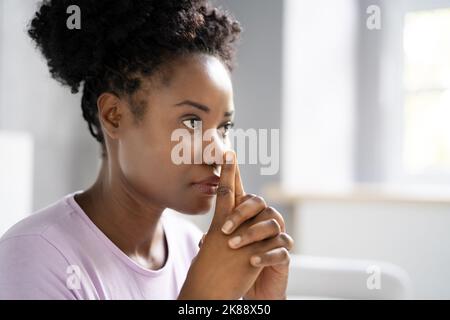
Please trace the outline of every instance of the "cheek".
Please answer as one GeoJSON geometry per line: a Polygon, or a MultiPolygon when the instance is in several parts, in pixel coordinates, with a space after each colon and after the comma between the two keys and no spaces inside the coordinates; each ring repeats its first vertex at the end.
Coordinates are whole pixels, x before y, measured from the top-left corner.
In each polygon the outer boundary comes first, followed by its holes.
{"type": "Polygon", "coordinates": [[[192,173],[197,165],[176,165],[172,159],[172,151],[174,147],[178,142],[172,142],[168,133],[166,138],[161,135],[157,137],[149,138],[151,133],[141,134],[131,135],[119,142],[118,154],[120,170],[127,183],[136,191],[150,200],[154,201],[163,206],[171,208],[177,211],[189,214],[199,214],[208,212],[213,205],[213,198],[209,197],[201,196],[190,184],[193,177],[192,173]]]}
{"type": "Polygon", "coordinates": [[[127,180],[131,184],[142,193],[147,194],[161,193],[166,192],[168,188],[172,188],[177,186],[176,182],[178,181],[181,175],[178,168],[171,163],[170,152],[171,146],[169,138],[165,139],[162,137],[152,137],[152,134],[143,132],[130,135],[120,141],[118,151],[120,169],[127,180]]]}

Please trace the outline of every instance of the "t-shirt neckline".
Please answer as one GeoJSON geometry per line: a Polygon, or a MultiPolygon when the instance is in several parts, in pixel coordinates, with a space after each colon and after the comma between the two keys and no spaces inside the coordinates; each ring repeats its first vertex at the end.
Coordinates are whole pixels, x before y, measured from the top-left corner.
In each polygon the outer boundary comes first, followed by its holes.
{"type": "Polygon", "coordinates": [[[157,270],[151,270],[140,265],[129,257],[98,228],[79,205],[74,198],[75,195],[84,192],[80,190],[67,195],[65,199],[68,204],[81,218],[101,241],[124,263],[135,271],[146,276],[159,276],[166,272],[171,267],[174,246],[171,238],[170,231],[166,219],[164,219],[164,212],[161,218],[161,220],[167,245],[167,257],[164,266],[157,270]]]}

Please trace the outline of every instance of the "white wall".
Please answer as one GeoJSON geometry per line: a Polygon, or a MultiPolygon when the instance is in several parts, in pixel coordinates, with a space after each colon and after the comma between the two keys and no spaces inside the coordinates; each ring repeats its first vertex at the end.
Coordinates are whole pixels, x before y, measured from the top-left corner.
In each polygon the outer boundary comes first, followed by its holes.
{"type": "Polygon", "coordinates": [[[300,187],[321,188],[339,186],[351,182],[353,178],[353,142],[354,116],[356,93],[355,84],[356,32],[356,4],[354,0],[344,0],[332,1],[328,0],[308,1],[286,0],[284,11],[284,44],[283,67],[283,111],[282,126],[284,134],[283,140],[282,180],[285,187],[292,190],[300,187]]]}
{"type": "Polygon", "coordinates": [[[0,39],[1,52],[0,57],[0,130],[28,132],[32,136],[34,143],[33,183],[32,206],[33,210],[41,208],[56,200],[65,194],[86,186],[96,177],[99,155],[97,144],[90,136],[86,125],[82,117],[80,103],[80,95],[72,95],[69,89],[63,87],[50,77],[45,61],[34,47],[26,34],[27,25],[34,13],[37,7],[38,0],[1,0],[2,9],[0,12],[2,24],[0,39]]]}
{"type": "Polygon", "coordinates": [[[0,236],[19,219],[25,218],[32,211],[32,178],[33,174],[32,170],[33,164],[33,142],[32,138],[29,134],[21,132],[8,132],[0,130],[0,231],[0,236]]]}
{"type": "Polygon", "coordinates": [[[303,254],[312,255],[369,259],[387,261],[398,265],[408,272],[412,280],[414,292],[414,298],[423,299],[450,299],[450,234],[449,230],[450,222],[450,205],[438,204],[409,204],[364,202],[356,203],[332,202],[307,202],[297,213],[300,217],[297,227],[301,236],[297,241],[303,254]]]}

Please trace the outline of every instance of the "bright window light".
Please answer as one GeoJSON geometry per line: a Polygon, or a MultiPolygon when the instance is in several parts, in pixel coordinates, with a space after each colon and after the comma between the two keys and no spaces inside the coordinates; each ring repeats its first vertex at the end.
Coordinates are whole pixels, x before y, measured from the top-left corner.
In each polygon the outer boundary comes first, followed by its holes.
{"type": "Polygon", "coordinates": [[[406,13],[404,31],[404,146],[403,162],[407,174],[450,174],[450,23],[450,9],[441,9],[437,10],[413,12],[406,13]]]}

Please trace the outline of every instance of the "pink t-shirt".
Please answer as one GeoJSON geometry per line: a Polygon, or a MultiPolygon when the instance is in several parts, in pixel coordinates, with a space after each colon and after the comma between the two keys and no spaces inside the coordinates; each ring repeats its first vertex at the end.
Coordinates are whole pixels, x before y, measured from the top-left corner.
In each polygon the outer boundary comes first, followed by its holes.
{"type": "Polygon", "coordinates": [[[67,196],[17,223],[0,238],[0,299],[176,299],[185,279],[192,260],[198,252],[198,244],[202,234],[200,230],[191,223],[179,217],[171,210],[166,210],[161,217],[168,245],[168,259],[161,269],[154,271],[140,266],[119,249],[88,217],[74,199],[74,195],[81,191],[77,191],[67,196]]]}

